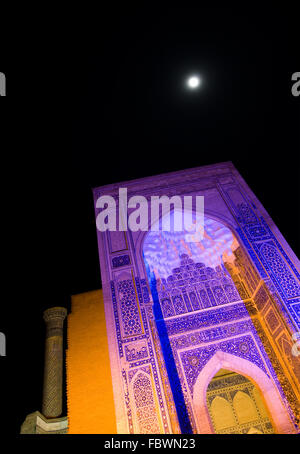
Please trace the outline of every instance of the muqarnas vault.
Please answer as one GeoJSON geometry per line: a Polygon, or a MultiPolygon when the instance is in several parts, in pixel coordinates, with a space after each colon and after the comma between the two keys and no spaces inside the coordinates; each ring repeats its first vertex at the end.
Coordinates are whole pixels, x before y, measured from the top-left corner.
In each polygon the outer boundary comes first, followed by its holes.
{"type": "Polygon", "coordinates": [[[101,431],[99,411],[107,406],[107,418],[112,418],[116,433],[138,434],[219,433],[299,433],[300,403],[300,360],[298,346],[300,298],[299,261],[264,208],[247,185],[232,163],[227,162],[101,187],[94,190],[95,207],[98,196],[111,195],[118,202],[118,187],[128,187],[128,196],[141,195],[150,200],[151,195],[204,195],[204,237],[200,242],[186,243],[183,232],[144,231],[97,231],[106,326],[97,327],[95,307],[101,307],[100,292],[91,292],[74,301],[68,323],[67,377],[69,433],[84,431],[101,431]],[[80,373],[78,368],[87,363],[93,360],[92,373],[80,373]],[[93,401],[89,409],[79,411],[88,394],[93,401]],[[80,329],[87,333],[85,341],[78,345],[78,333],[80,329]],[[102,403],[105,398],[111,400],[111,406],[102,403]],[[107,380],[106,386],[102,384],[104,374],[107,380]],[[103,352],[93,356],[97,349],[103,352]]]}

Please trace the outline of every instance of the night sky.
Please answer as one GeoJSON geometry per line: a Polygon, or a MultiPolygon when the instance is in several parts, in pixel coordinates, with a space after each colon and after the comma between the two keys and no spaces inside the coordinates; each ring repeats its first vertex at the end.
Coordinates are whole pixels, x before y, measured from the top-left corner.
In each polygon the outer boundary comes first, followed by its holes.
{"type": "Polygon", "coordinates": [[[3,176],[9,176],[10,182],[5,188],[4,199],[13,194],[7,210],[7,219],[15,215],[12,243],[14,247],[12,269],[13,283],[1,308],[4,312],[0,328],[7,335],[7,356],[4,360],[14,377],[6,381],[14,386],[15,406],[13,419],[16,432],[28,413],[41,409],[44,337],[43,309],[56,305],[70,307],[70,295],[101,287],[92,196],[92,187],[224,161],[232,161],[271,216],[294,251],[299,257],[299,203],[300,99],[291,95],[291,74],[300,70],[299,53],[299,27],[296,14],[287,8],[279,9],[269,2],[261,6],[209,8],[204,1],[197,8],[148,6],[113,8],[82,16],[80,21],[54,15],[53,19],[24,23],[1,70],[7,73],[6,127],[8,164],[2,168],[3,176]],[[184,89],[185,78],[196,71],[203,77],[203,87],[195,92],[184,89]],[[9,313],[8,326],[2,324],[9,313]]]}

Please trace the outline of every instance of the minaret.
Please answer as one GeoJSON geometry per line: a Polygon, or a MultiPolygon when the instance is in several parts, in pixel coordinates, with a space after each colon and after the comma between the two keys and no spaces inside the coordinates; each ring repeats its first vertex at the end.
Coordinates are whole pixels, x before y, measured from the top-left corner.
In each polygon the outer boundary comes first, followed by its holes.
{"type": "Polygon", "coordinates": [[[45,310],[43,316],[46,325],[45,353],[44,374],[43,400],[42,413],[35,411],[27,415],[25,420],[21,426],[20,434],[65,434],[68,430],[68,420],[66,416],[61,417],[62,410],[63,376],[63,324],[67,314],[67,310],[62,307],[55,307],[45,310]]]}
{"type": "Polygon", "coordinates": [[[67,310],[62,307],[53,307],[44,311],[43,317],[46,324],[45,356],[44,373],[43,399],[42,414],[47,418],[57,418],[61,415],[62,411],[63,376],[63,326],[64,320],[67,314],[67,310]]]}

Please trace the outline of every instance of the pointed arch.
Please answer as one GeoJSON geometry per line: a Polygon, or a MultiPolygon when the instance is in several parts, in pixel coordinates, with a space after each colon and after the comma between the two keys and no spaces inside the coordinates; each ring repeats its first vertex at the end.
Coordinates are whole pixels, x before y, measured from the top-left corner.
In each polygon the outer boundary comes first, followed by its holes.
{"type": "MultiPolygon", "coordinates": [[[[235,224],[231,218],[206,207],[205,208],[205,218],[216,221],[226,227],[230,230],[240,246],[243,247],[243,244],[240,238],[235,224]]],[[[160,217],[152,219],[148,215],[148,226],[147,230],[140,230],[137,234],[134,240],[134,247],[137,252],[137,256],[143,257],[143,251],[144,245],[146,238],[151,230],[152,224],[156,223],[160,217]]],[[[141,260],[141,265],[139,261],[136,264],[140,272],[142,277],[147,277],[144,260],[141,260]]],[[[170,212],[174,211],[172,208],[170,212]]],[[[191,211],[194,212],[194,210],[191,211]]]]}
{"type": "Polygon", "coordinates": [[[295,430],[285,407],[281,399],[277,389],[273,381],[257,366],[253,363],[247,360],[218,350],[213,357],[209,360],[200,373],[194,386],[193,399],[193,407],[196,423],[198,433],[203,434],[213,433],[213,429],[211,423],[207,407],[206,398],[207,387],[214,376],[220,369],[226,369],[245,376],[253,382],[260,389],[263,394],[266,405],[272,417],[277,432],[282,434],[291,433],[295,433],[295,430]]]}
{"type": "Polygon", "coordinates": [[[235,425],[235,419],[233,411],[230,404],[224,397],[215,396],[211,403],[211,411],[215,424],[217,430],[221,430],[235,425]],[[219,417],[221,413],[222,417],[219,417]]]}
{"type": "Polygon", "coordinates": [[[235,410],[239,424],[243,424],[243,423],[256,420],[259,416],[256,409],[254,402],[249,395],[244,392],[239,390],[234,396],[233,401],[233,406],[235,410]]]}
{"type": "Polygon", "coordinates": [[[147,373],[141,370],[137,370],[131,381],[130,386],[132,401],[133,420],[134,428],[134,433],[146,434],[151,433],[156,434],[161,433],[161,430],[157,416],[155,397],[153,391],[150,374],[147,373]]]}

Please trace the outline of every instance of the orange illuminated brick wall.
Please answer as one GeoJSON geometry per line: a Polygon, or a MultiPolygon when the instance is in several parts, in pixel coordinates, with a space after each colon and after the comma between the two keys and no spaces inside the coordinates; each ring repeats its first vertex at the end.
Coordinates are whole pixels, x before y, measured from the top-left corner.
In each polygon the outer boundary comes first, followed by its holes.
{"type": "Polygon", "coordinates": [[[116,434],[116,425],[109,357],[102,290],[97,290],[72,296],[72,310],[68,317],[68,347],[66,357],[67,385],[67,400],[69,429],[68,434],[116,434]]]}

